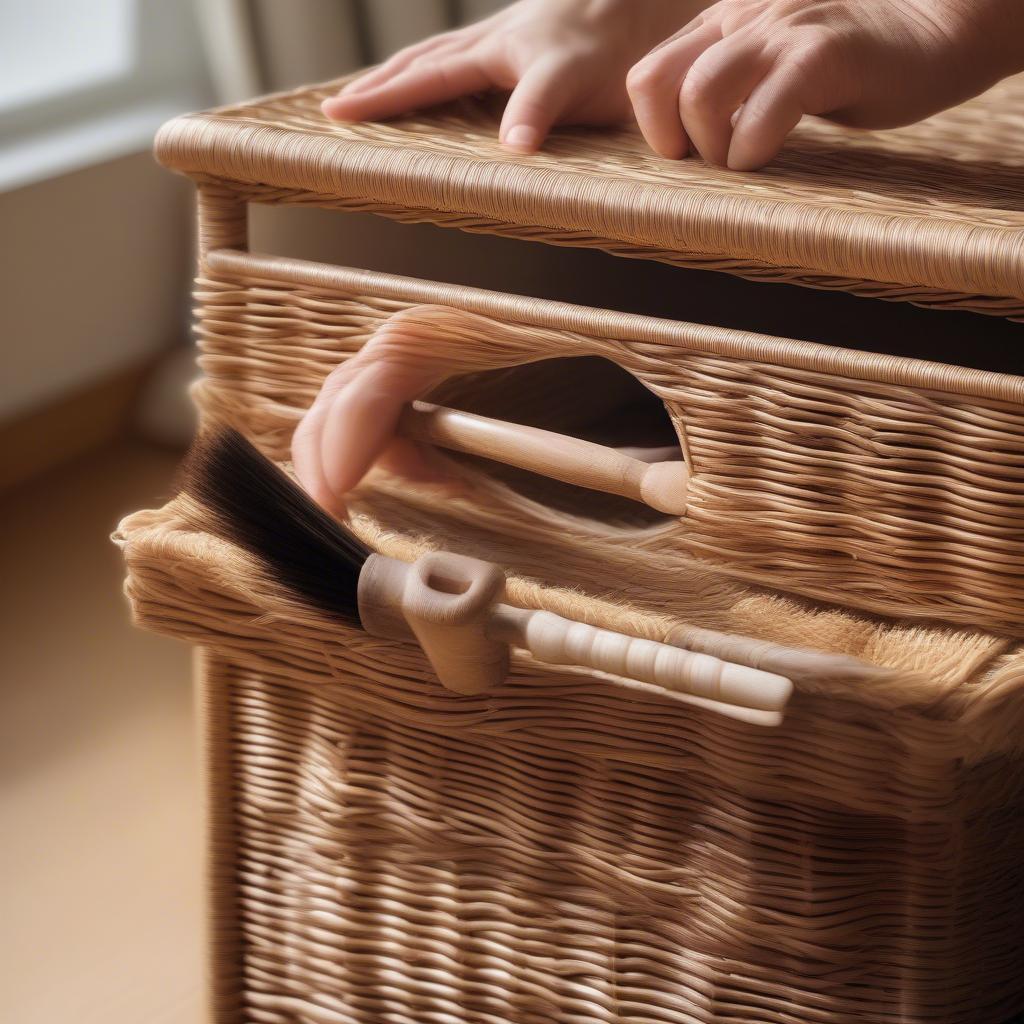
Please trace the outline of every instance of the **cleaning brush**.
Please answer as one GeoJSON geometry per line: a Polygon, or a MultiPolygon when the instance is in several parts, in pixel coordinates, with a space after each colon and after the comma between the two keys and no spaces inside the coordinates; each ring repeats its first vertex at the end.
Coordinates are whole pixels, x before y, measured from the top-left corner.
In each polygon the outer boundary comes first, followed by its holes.
{"type": "Polygon", "coordinates": [[[213,531],[256,556],[271,574],[306,603],[372,635],[400,641],[418,641],[443,685],[462,694],[478,694],[500,683],[508,673],[509,646],[525,649],[537,660],[552,664],[579,666],[614,676],[623,685],[644,689],[655,686],[674,699],[707,706],[735,718],[762,725],[779,724],[793,684],[785,677],[704,654],[575,622],[547,611],[518,608],[503,602],[505,573],[497,565],[449,552],[431,552],[411,564],[375,553],[309,498],[295,482],[233,429],[199,437],[185,463],[184,490],[206,509],[213,531]]]}

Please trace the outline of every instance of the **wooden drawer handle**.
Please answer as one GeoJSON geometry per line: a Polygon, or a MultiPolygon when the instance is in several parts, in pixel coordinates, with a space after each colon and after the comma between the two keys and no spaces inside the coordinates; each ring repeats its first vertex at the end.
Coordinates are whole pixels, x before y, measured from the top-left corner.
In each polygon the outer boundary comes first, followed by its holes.
{"type": "Polygon", "coordinates": [[[609,447],[534,427],[521,425],[417,401],[407,405],[399,421],[399,432],[405,437],[439,446],[450,450],[482,457],[546,476],[573,485],[618,495],[638,501],[668,515],[683,516],[686,509],[688,472],[684,461],[646,462],[609,447]]]}

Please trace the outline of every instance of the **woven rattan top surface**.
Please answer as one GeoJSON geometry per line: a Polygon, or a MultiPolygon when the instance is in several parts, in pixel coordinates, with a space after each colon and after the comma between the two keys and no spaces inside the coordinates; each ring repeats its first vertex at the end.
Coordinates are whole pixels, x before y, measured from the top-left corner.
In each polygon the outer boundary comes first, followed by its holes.
{"type": "Polygon", "coordinates": [[[338,125],[324,119],[318,106],[337,82],[173,120],[156,141],[158,157],[168,166],[196,176],[234,183],[247,200],[317,202],[530,237],[827,286],[870,292],[916,301],[960,303],[1016,316],[1024,309],[1024,76],[1005,81],[980,98],[912,127],[877,133],[852,131],[809,119],[793,134],[781,156],[762,172],[743,174],[711,167],[698,159],[671,161],[654,156],[634,130],[560,129],[537,156],[513,156],[494,142],[500,109],[496,101],[472,99],[386,123],[338,125]]]}

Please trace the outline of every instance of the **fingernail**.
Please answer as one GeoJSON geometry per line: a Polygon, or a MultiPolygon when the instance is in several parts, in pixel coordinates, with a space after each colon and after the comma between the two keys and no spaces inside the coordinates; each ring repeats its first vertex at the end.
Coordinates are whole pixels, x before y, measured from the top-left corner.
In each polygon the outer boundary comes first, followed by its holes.
{"type": "MultiPolygon", "coordinates": [[[[353,121],[351,117],[343,113],[339,113],[339,97],[331,97],[323,101],[321,105],[321,112],[328,118],[335,121],[353,121]]],[[[341,109],[344,110],[344,104],[341,102],[341,109]]]]}
{"type": "Polygon", "coordinates": [[[532,151],[538,148],[540,140],[540,133],[533,127],[526,125],[516,125],[509,129],[505,134],[502,140],[503,144],[512,148],[528,151],[532,151]]]}

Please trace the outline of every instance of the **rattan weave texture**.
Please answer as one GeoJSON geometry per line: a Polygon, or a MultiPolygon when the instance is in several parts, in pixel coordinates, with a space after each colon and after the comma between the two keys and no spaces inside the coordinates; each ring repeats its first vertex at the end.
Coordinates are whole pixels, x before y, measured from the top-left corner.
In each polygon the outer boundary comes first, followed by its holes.
{"type": "Polygon", "coordinates": [[[670,162],[652,155],[634,132],[558,131],[540,156],[514,158],[497,146],[495,104],[475,99],[385,124],[337,126],[323,118],[317,105],[336,83],[177,119],[161,130],[156,150],[164,164],[198,177],[229,183],[246,201],[303,203],[371,210],[404,220],[427,221],[568,245],[597,246],[621,254],[926,304],[963,307],[1012,317],[1024,316],[1024,205],[1020,183],[1024,159],[1024,77],[1006,81],[981,98],[915,126],[887,133],[861,133],[809,121],[794,134],[782,156],[763,172],[741,176],[694,161],[670,162]]]}
{"type": "MultiPolygon", "coordinates": [[[[198,284],[205,408],[241,423],[277,457],[286,457],[291,431],[330,370],[384,325],[418,345],[452,376],[561,356],[602,356],[626,368],[666,403],[692,471],[687,516],[643,544],[664,556],[666,573],[678,556],[696,556],[744,579],[830,601],[837,600],[836,579],[842,579],[842,602],[878,613],[970,624],[1024,636],[1024,378],[851,352],[720,329],[601,311],[337,268],[227,253],[211,255],[210,269],[221,269],[198,284]]],[[[524,384],[523,408],[533,400],[524,384]]]]}
{"type": "Polygon", "coordinates": [[[542,514],[496,486],[439,512],[429,496],[381,482],[357,500],[355,528],[377,548],[406,559],[433,543],[493,555],[512,567],[510,599],[659,636],[681,617],[770,639],[792,636],[893,667],[893,675],[869,681],[802,679],[782,728],[765,730],[622,691],[602,680],[517,659],[508,684],[479,698],[460,697],[441,688],[417,648],[377,641],[296,605],[242,553],[204,533],[202,515],[180,500],[157,512],[136,514],[122,526],[133,606],[141,623],[206,648],[205,694],[213,842],[211,908],[218,1020],[347,1024],[444,1019],[467,1024],[655,1020],[676,1024],[847,1024],[1003,1024],[1024,998],[1017,958],[1024,931],[1024,893],[1015,881],[1024,847],[1023,653],[994,638],[939,629],[923,630],[788,604],[681,562],[661,574],[659,554],[630,550],[624,537],[577,536],[570,520],[542,514]],[[628,560],[638,565],[634,606],[610,606],[576,590],[537,585],[546,571],[566,587],[594,585],[594,558],[612,575],[628,560]]]}
{"type": "Polygon", "coordinates": [[[538,361],[591,355],[617,362],[666,404],[694,478],[688,516],[653,524],[600,500],[517,490],[501,472],[462,462],[463,489],[447,496],[375,474],[352,497],[352,526],[372,548],[408,561],[434,546],[490,559],[508,568],[508,600],[658,640],[686,625],[855,656],[875,671],[801,678],[783,725],[762,729],[517,656],[506,684],[478,698],[445,692],[416,647],[373,639],[299,605],[241,551],[210,536],[202,511],[182,497],[121,524],[130,599],[139,623],[199,646],[207,776],[210,1006],[217,1024],[1004,1024],[1024,1007],[1024,645],[1024,379],[247,253],[246,202],[339,207],[907,301],[1024,317],[1024,78],[913,129],[868,135],[805,123],[772,168],[750,176],[653,158],[632,133],[560,131],[538,157],[515,158],[496,147],[494,104],[476,99],[385,125],[331,126],[317,112],[327,85],[175,120],[160,133],[159,158],[200,182],[199,330],[205,376],[195,393],[206,422],[229,421],[278,459],[326,374],[381,329],[446,366],[445,402],[539,414],[568,432],[584,413],[610,415],[615,397],[538,361]]]}

